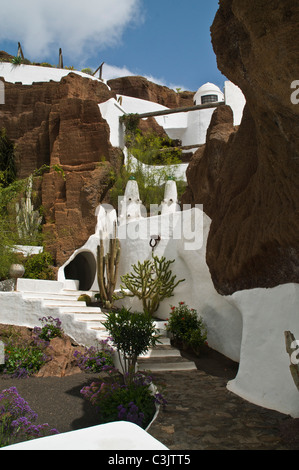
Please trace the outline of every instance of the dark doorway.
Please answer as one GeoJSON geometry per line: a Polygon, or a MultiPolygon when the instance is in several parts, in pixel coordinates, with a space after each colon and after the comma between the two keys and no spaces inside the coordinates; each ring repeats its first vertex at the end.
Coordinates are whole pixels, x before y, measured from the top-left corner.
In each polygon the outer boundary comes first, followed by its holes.
{"type": "Polygon", "coordinates": [[[90,290],[93,284],[96,274],[96,261],[94,255],[90,251],[85,251],[77,254],[75,258],[64,268],[65,278],[70,279],[79,280],[79,290],[90,290]]]}

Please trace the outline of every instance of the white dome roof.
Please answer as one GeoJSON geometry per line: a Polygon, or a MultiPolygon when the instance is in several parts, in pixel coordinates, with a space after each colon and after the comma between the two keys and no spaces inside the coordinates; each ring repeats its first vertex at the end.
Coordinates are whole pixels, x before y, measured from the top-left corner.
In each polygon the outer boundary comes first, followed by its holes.
{"type": "Polygon", "coordinates": [[[224,100],[224,95],[220,88],[214,84],[209,82],[203,84],[197,91],[194,96],[194,101],[196,102],[200,102],[201,97],[207,95],[217,95],[218,97],[218,101],[220,101],[224,100]]]}
{"type": "Polygon", "coordinates": [[[208,92],[215,92],[222,93],[219,87],[212,83],[208,82],[207,82],[198,89],[197,93],[201,94],[205,94],[208,92]]]}

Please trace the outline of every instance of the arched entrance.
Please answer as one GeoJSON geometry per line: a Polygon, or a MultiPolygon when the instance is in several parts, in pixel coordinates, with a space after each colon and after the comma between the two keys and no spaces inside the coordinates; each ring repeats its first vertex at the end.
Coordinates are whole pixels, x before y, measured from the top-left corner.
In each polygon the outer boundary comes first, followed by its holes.
{"type": "Polygon", "coordinates": [[[64,270],[65,278],[79,280],[79,290],[90,290],[94,282],[96,274],[96,261],[94,256],[92,252],[88,251],[79,252],[71,262],[65,266],[64,270]]]}

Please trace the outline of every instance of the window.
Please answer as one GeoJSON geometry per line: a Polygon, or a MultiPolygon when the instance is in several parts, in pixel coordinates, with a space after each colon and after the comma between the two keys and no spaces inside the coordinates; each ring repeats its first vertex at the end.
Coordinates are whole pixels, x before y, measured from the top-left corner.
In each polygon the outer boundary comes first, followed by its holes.
{"type": "Polygon", "coordinates": [[[201,97],[201,104],[209,103],[214,102],[218,102],[218,96],[216,95],[205,95],[201,97]]]}

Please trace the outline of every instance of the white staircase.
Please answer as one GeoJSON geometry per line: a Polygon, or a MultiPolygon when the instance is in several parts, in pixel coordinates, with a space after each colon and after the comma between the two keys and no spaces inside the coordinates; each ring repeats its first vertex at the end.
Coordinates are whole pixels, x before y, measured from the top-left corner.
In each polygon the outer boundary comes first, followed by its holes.
{"type": "MultiPolygon", "coordinates": [[[[56,281],[45,281],[25,279],[18,279],[17,290],[27,304],[39,303],[40,310],[39,317],[51,315],[60,319],[65,333],[68,334],[80,344],[92,343],[96,340],[105,340],[109,335],[102,322],[107,318],[98,306],[87,306],[86,302],[77,300],[81,294],[86,294],[93,298],[94,293],[90,291],[78,291],[76,281],[68,281],[64,283],[56,281]]],[[[192,362],[182,357],[177,349],[171,346],[169,338],[166,336],[165,321],[157,321],[156,326],[161,336],[157,345],[146,353],[138,358],[138,370],[159,371],[191,370],[196,369],[196,365],[192,362]]]]}
{"type": "Polygon", "coordinates": [[[159,331],[160,335],[159,342],[154,348],[150,349],[143,355],[138,357],[138,370],[143,371],[160,371],[195,370],[196,366],[194,362],[182,357],[179,350],[171,345],[169,337],[166,336],[165,321],[156,321],[156,327],[159,331]]]}

